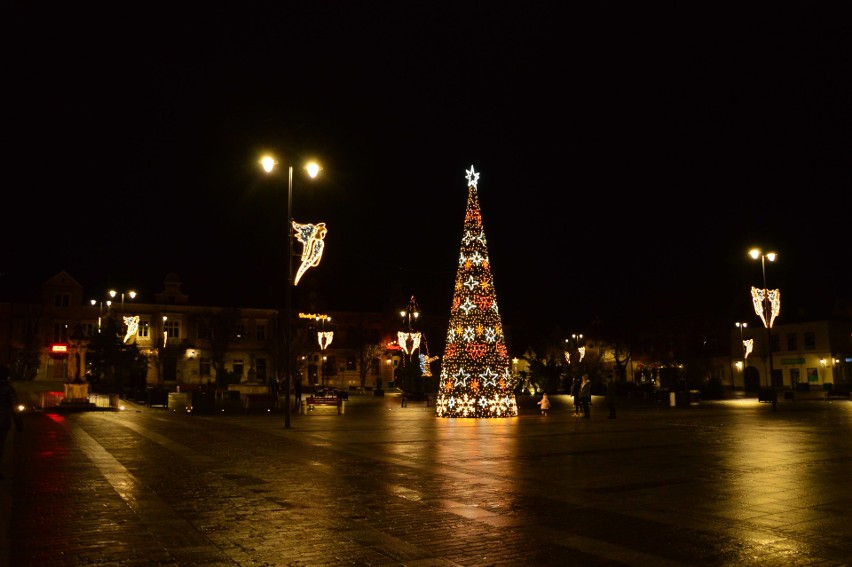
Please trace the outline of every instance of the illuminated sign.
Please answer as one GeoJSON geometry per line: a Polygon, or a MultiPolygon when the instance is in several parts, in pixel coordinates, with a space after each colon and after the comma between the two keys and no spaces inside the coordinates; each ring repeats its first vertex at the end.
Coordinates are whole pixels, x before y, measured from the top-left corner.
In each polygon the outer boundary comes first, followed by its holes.
{"type": "Polygon", "coordinates": [[[67,345],[63,344],[54,344],[51,348],[51,352],[56,353],[67,353],[68,348],[67,345]]]}

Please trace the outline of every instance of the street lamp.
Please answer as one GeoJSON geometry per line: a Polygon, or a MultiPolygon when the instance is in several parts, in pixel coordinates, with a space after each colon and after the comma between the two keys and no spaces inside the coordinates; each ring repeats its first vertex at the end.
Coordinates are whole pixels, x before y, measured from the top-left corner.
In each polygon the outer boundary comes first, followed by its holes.
{"type": "MultiPolygon", "coordinates": [[[[292,288],[294,284],[293,279],[292,259],[293,253],[293,225],[292,202],[293,180],[293,165],[288,165],[288,174],[287,217],[286,225],[288,237],[287,258],[287,271],[288,275],[285,298],[286,328],[285,373],[285,382],[284,386],[285,394],[285,428],[290,428],[291,415],[290,408],[291,363],[292,315],[292,288]]],[[[272,156],[263,156],[260,161],[264,171],[268,174],[272,173],[278,163],[272,156]]],[[[315,178],[321,168],[314,162],[309,162],[305,168],[311,178],[315,178]]]]}
{"type": "Polygon", "coordinates": [[[749,255],[755,260],[760,258],[762,271],[763,288],[760,290],[752,286],[752,298],[755,311],[761,319],[767,331],[767,353],[769,364],[768,386],[772,387],[772,383],[774,370],[772,353],[771,336],[771,328],[775,318],[780,311],[780,290],[768,290],[766,283],[765,261],[775,262],[778,253],[773,252],[765,253],[757,247],[749,251],[749,255]]]}
{"type": "Polygon", "coordinates": [[[741,345],[743,352],[743,357],[742,370],[744,375],[746,363],[746,348],[743,336],[743,331],[747,326],[747,322],[735,322],[735,326],[740,329],[741,345]]]}
{"type": "MultiPolygon", "coordinates": [[[[125,292],[120,293],[121,314],[123,317],[124,313],[124,308],[125,292]]],[[[131,290],[125,293],[133,300],[136,296],[136,291],[131,290]]],[[[111,290],[107,293],[109,293],[110,297],[114,299],[119,292],[115,290],[111,290]]]]}
{"type": "MultiPolygon", "coordinates": [[[[415,392],[419,394],[419,388],[412,388],[414,380],[411,358],[415,351],[419,350],[422,337],[421,333],[415,330],[415,325],[420,315],[418,305],[414,296],[411,295],[408,307],[400,311],[403,323],[403,330],[397,333],[398,341],[402,351],[407,357],[407,366],[404,371],[403,377],[403,389],[409,393],[415,392]]],[[[404,363],[406,358],[402,358],[404,363]]]]}
{"type": "MultiPolygon", "coordinates": [[[[99,307],[98,328],[98,332],[101,332],[103,313],[103,308],[104,302],[93,299],[91,299],[90,302],[92,306],[98,305],[99,307]]],[[[111,305],[113,301],[107,300],[106,303],[108,310],[111,305]]]]}

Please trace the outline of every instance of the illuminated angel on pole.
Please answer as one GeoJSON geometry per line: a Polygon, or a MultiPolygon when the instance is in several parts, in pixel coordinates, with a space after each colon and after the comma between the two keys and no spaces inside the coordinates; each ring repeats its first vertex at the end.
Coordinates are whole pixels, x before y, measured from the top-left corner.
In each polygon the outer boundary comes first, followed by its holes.
{"type": "Polygon", "coordinates": [[[318,266],[320,262],[324,247],[324,239],[327,233],[327,229],[325,223],[311,224],[300,224],[293,220],[292,225],[296,235],[297,240],[302,243],[303,247],[301,258],[301,263],[297,271],[293,285],[297,285],[301,277],[309,268],[318,266]]]}

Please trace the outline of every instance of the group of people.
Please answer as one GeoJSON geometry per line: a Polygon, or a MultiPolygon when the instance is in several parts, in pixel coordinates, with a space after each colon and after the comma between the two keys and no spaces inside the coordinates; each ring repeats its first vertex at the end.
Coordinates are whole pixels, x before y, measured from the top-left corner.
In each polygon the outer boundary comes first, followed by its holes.
{"type": "MultiPolygon", "coordinates": [[[[574,416],[585,418],[590,418],[591,394],[591,383],[587,374],[583,374],[579,379],[575,379],[571,388],[571,393],[574,403],[574,416]]],[[[605,398],[609,411],[609,419],[615,419],[614,383],[609,383],[606,389],[605,398]]],[[[547,416],[551,408],[551,403],[547,393],[542,393],[542,399],[537,403],[540,407],[542,416],[547,416]]]]}

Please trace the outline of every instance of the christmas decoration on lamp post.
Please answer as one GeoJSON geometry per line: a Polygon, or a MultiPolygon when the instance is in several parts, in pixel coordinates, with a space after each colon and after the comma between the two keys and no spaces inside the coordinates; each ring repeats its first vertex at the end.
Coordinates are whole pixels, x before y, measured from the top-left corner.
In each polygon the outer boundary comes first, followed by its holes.
{"type": "Polygon", "coordinates": [[[334,332],[325,330],[325,326],[326,322],[330,321],[331,317],[325,314],[316,316],[316,321],[320,322],[321,328],[317,333],[318,342],[321,350],[320,382],[323,387],[325,387],[326,370],[325,368],[326,360],[325,351],[333,340],[334,332]]]}
{"type": "Polygon", "coordinates": [[[400,315],[403,323],[403,330],[397,332],[398,345],[405,356],[401,357],[402,368],[400,369],[403,382],[402,388],[405,392],[410,393],[419,392],[419,388],[414,387],[415,378],[413,375],[414,368],[411,363],[412,356],[414,352],[419,350],[422,337],[421,333],[414,328],[420,315],[419,308],[413,295],[411,295],[408,307],[400,311],[400,315]]]}
{"type": "Polygon", "coordinates": [[[767,331],[767,342],[766,349],[768,360],[768,386],[772,388],[772,377],[774,370],[771,342],[771,329],[776,318],[780,313],[781,298],[779,289],[768,290],[766,282],[765,259],[774,262],[778,256],[775,252],[764,253],[758,248],[750,250],[749,255],[754,259],[760,258],[763,278],[763,288],[751,287],[751,296],[755,312],[763,323],[767,331]]]}
{"type": "Polygon", "coordinates": [[[468,192],[459,259],[452,300],[450,319],[436,403],[436,416],[443,417],[490,418],[518,416],[513,379],[496,294],[477,191],[479,175],[472,166],[467,172],[468,192]]]}
{"type": "MultiPolygon", "coordinates": [[[[284,412],[285,416],[285,428],[291,428],[290,394],[292,366],[291,354],[292,330],[292,287],[296,285],[306,270],[319,265],[324,245],[323,240],[327,232],[325,224],[321,222],[317,225],[295,223],[292,213],[293,173],[293,166],[289,164],[288,170],[287,217],[286,225],[288,234],[287,243],[287,272],[288,276],[285,295],[286,341],[284,362],[285,372],[284,388],[285,394],[284,412]],[[303,245],[302,259],[297,278],[293,277],[293,230],[298,232],[299,240],[303,245]]],[[[278,162],[271,156],[263,156],[260,161],[265,172],[270,175],[275,169],[278,162]]],[[[305,168],[310,178],[316,178],[321,168],[317,163],[311,161],[305,168]]]]}

